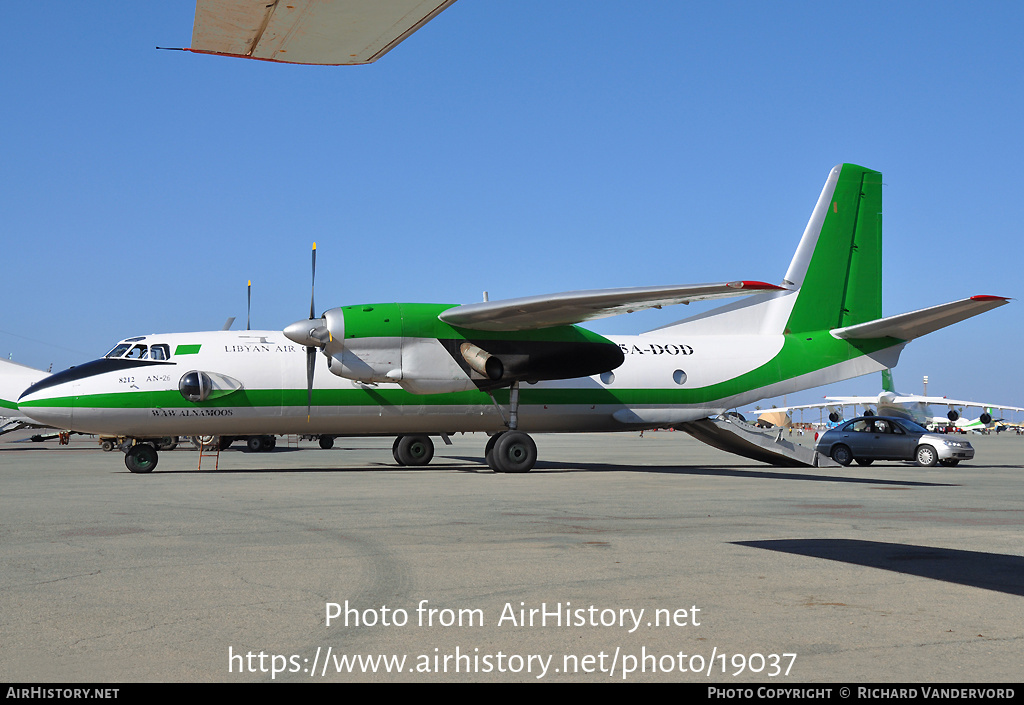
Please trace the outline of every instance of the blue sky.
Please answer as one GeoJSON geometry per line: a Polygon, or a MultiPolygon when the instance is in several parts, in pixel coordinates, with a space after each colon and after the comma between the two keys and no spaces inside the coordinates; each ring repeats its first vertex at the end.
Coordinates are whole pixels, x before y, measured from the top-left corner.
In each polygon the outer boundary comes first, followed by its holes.
{"type": "MultiPolygon", "coordinates": [[[[0,328],[0,353],[26,365],[59,369],[99,356],[124,336],[158,332],[218,329],[230,315],[245,327],[247,279],[253,280],[253,327],[278,329],[308,314],[311,243],[318,242],[317,308],[380,301],[467,302],[577,289],[749,279],[781,280],[828,171],[839,162],[860,163],[884,174],[884,312],[892,315],[976,294],[1022,297],[1020,214],[1024,56],[1019,47],[1024,5],[1005,2],[863,2],[859,4],[647,1],[631,4],[575,0],[460,0],[376,64],[359,67],[303,67],[154,50],[158,46],[189,46],[194,1],[83,3],[37,1],[5,7],[6,38],[0,167],[6,301],[0,328]]],[[[930,375],[929,393],[1024,406],[1020,350],[1023,303],[1016,302],[910,344],[894,374],[899,390],[920,393],[922,375],[930,375]]],[[[636,333],[691,314],[693,307],[612,318],[592,327],[603,333],[636,333]]],[[[875,375],[788,397],[789,404],[812,402],[824,394],[876,393],[881,380],[875,375]]]]}

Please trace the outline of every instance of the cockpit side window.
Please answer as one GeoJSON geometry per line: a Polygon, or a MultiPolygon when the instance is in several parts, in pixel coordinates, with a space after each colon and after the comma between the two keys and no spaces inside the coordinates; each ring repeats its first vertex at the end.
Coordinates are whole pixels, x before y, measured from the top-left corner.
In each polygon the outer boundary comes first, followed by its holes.
{"type": "Polygon", "coordinates": [[[131,347],[131,343],[120,343],[103,357],[108,358],[118,358],[122,357],[127,350],[131,347]]]}
{"type": "Polygon", "coordinates": [[[170,356],[168,344],[155,344],[149,347],[149,359],[156,360],[168,360],[170,356]]]}

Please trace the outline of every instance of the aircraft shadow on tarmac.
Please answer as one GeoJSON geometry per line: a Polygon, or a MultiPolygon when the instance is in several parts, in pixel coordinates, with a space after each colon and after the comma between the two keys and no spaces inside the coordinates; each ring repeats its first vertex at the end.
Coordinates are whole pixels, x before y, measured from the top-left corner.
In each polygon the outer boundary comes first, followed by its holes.
{"type": "MultiPolygon", "coordinates": [[[[783,468],[761,469],[755,466],[642,466],[587,462],[538,461],[529,475],[569,472],[619,472],[662,473],[685,475],[699,475],[748,479],[794,480],[805,481],[847,483],[906,487],[957,487],[959,484],[817,474],[806,474],[790,472],[783,468]]],[[[435,456],[436,463],[421,467],[401,467],[385,460],[357,465],[341,466],[329,468],[317,467],[283,468],[266,467],[252,468],[204,468],[199,471],[206,473],[335,473],[391,470],[421,472],[438,471],[492,474],[482,458],[477,456],[435,456]]],[[[194,473],[194,469],[180,470],[158,469],[157,473],[194,473]]],[[[275,453],[285,450],[298,450],[278,448],[275,453]]]]}
{"type": "MultiPolygon", "coordinates": [[[[836,475],[790,473],[783,468],[767,469],[762,470],[756,466],[684,466],[680,465],[666,466],[643,466],[614,464],[610,463],[538,461],[532,472],[556,471],[623,472],[660,473],[730,477],[784,480],[818,481],[880,485],[915,486],[935,487],[939,486],[954,487],[958,484],[856,477],[836,475]]],[[[480,463],[480,458],[448,456],[452,459],[480,463]]]]}
{"type": "Polygon", "coordinates": [[[738,545],[831,560],[912,575],[1020,596],[1024,596],[1024,557],[914,545],[850,539],[786,539],[774,540],[733,542],[738,545]]]}

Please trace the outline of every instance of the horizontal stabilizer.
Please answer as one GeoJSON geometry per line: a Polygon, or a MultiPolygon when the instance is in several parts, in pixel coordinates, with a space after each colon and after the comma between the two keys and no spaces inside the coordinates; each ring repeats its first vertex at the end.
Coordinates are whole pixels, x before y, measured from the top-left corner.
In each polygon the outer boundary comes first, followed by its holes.
{"type": "Polygon", "coordinates": [[[833,329],[832,335],[841,339],[868,339],[888,337],[909,341],[1010,302],[1008,298],[995,296],[980,295],[949,303],[856,325],[833,329]]]}
{"type": "Polygon", "coordinates": [[[453,3],[455,0],[336,0],[329,2],[318,0],[291,0],[287,3],[240,0],[198,0],[190,51],[290,63],[332,65],[354,65],[374,62],[453,3]]]}
{"type": "Polygon", "coordinates": [[[447,324],[476,330],[497,331],[531,330],[572,324],[652,308],[698,301],[753,294],[765,291],[782,290],[778,286],[758,281],[736,281],[724,283],[691,285],[623,288],[569,292],[469,304],[449,309],[440,314],[439,318],[447,324]]]}

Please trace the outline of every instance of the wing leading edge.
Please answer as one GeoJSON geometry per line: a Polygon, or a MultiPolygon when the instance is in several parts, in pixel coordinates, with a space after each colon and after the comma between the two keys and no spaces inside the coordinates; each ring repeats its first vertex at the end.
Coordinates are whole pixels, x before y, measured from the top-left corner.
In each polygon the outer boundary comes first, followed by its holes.
{"type": "Polygon", "coordinates": [[[438,316],[444,323],[474,330],[497,331],[520,331],[576,324],[591,320],[663,306],[782,290],[779,286],[757,281],[735,281],[723,283],[676,286],[641,287],[578,291],[501,300],[463,305],[445,311],[438,316]]]}

